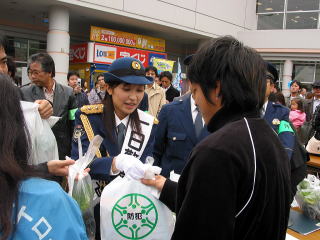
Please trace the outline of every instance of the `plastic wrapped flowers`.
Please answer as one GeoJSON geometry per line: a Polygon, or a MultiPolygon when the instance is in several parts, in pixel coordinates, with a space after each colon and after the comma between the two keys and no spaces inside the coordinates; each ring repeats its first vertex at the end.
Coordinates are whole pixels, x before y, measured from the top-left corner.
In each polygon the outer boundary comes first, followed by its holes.
{"type": "Polygon", "coordinates": [[[301,181],[297,187],[297,192],[295,198],[298,203],[304,214],[310,217],[310,218],[320,220],[320,179],[313,175],[309,175],[302,181],[301,181]]]}

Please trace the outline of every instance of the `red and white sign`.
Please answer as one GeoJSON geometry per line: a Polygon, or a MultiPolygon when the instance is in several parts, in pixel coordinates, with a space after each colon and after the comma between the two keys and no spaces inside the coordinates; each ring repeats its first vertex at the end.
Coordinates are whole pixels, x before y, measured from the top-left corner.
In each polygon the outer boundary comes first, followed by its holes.
{"type": "Polygon", "coordinates": [[[70,57],[69,61],[72,63],[82,63],[87,62],[87,60],[88,44],[86,43],[82,44],[78,44],[70,46],[69,59],[70,57]]]}
{"type": "MultiPolygon", "coordinates": [[[[108,44],[95,43],[94,48],[94,55],[93,62],[97,63],[110,64],[116,59],[124,57],[132,57],[137,59],[141,61],[146,68],[149,64],[149,54],[155,53],[156,52],[147,51],[143,50],[116,46],[106,45],[108,44]]],[[[159,54],[164,55],[166,58],[166,54],[162,53],[156,53],[159,54]]]]}

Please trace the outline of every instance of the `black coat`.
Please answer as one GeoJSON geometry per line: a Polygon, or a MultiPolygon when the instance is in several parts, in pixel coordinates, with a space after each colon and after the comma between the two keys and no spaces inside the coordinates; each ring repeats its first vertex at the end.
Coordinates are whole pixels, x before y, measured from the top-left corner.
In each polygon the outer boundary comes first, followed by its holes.
{"type": "Polygon", "coordinates": [[[169,100],[167,101],[172,102],[175,97],[179,97],[180,96],[180,92],[171,85],[170,86],[166,92],[166,100],[169,100]]]}
{"type": "Polygon", "coordinates": [[[284,240],[285,238],[290,207],[290,167],[285,150],[282,148],[278,138],[264,120],[260,119],[257,114],[236,114],[236,108],[228,112],[222,109],[212,118],[208,125],[208,130],[212,133],[195,147],[186,166],[183,171],[177,186],[176,202],[173,194],[175,185],[171,182],[167,181],[162,191],[160,199],[172,208],[174,203],[177,216],[175,228],[172,239],[181,239],[250,240],[268,240],[273,239],[284,240]],[[249,199],[253,188],[254,170],[254,153],[244,116],[246,117],[252,134],[256,155],[256,175],[253,194],[251,199],[239,216],[235,217],[246,204],[249,199]]]}

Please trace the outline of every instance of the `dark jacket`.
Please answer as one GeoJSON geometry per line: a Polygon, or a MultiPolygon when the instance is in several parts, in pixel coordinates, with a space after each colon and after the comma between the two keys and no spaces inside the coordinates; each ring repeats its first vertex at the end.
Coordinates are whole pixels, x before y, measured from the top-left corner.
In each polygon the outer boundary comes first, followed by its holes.
{"type": "Polygon", "coordinates": [[[177,101],[164,105],[159,114],[159,124],[156,133],[153,155],[155,160],[155,165],[160,166],[162,169],[161,175],[168,177],[171,170],[174,170],[174,172],[180,174],[186,163],[189,155],[192,150],[196,145],[200,141],[209,134],[205,127],[202,131],[198,140],[196,137],[195,128],[193,122],[191,111],[190,94],[184,101],[177,101]]]}
{"type": "Polygon", "coordinates": [[[148,97],[147,93],[144,93],[143,99],[141,101],[138,108],[142,111],[148,111],[148,107],[149,103],[148,101],[148,97]]]}
{"type": "MultiPolygon", "coordinates": [[[[70,156],[71,150],[71,136],[72,132],[71,128],[72,124],[69,118],[69,111],[78,107],[75,104],[75,97],[73,91],[71,87],[65,86],[56,82],[54,93],[53,106],[53,116],[57,116],[62,118],[51,128],[56,138],[59,154],[59,158],[63,160],[66,156],[70,156]]],[[[31,85],[21,88],[22,96],[22,100],[33,102],[36,100],[46,99],[42,88],[31,83],[31,85]]]]}
{"type": "MultiPolygon", "coordinates": [[[[177,218],[172,240],[183,239],[252,240],[267,240],[274,239],[285,240],[290,204],[290,167],[288,161],[284,161],[287,156],[278,138],[265,121],[258,117],[258,114],[252,113],[241,114],[235,109],[228,111],[221,109],[209,122],[208,129],[211,134],[195,147],[186,166],[181,175],[177,188],[176,209],[177,218]],[[253,183],[254,176],[254,153],[246,123],[243,117],[247,118],[255,148],[256,158],[256,172],[255,183],[253,183]],[[252,198],[237,218],[236,216],[249,200],[254,186],[252,198]]],[[[171,181],[167,181],[159,199],[172,206],[174,197],[168,195],[174,187],[171,181]]]]}
{"type": "Polygon", "coordinates": [[[309,156],[301,145],[298,139],[296,133],[292,129],[294,129],[291,125],[291,130],[279,132],[279,121],[284,121],[289,122],[289,109],[283,105],[274,103],[269,101],[265,113],[264,118],[267,122],[278,135],[279,139],[286,151],[290,162],[291,170],[291,180],[292,200],[297,190],[297,185],[303,180],[306,175],[306,163],[309,159],[309,156]]]}
{"type": "Polygon", "coordinates": [[[179,97],[180,96],[180,92],[171,85],[170,86],[166,92],[166,100],[169,100],[167,101],[172,102],[175,97],[179,97]]]}
{"type": "Polygon", "coordinates": [[[82,90],[80,90],[82,91],[76,94],[75,95],[75,104],[77,108],[80,108],[85,105],[88,105],[89,103],[87,94],[82,90]]]}

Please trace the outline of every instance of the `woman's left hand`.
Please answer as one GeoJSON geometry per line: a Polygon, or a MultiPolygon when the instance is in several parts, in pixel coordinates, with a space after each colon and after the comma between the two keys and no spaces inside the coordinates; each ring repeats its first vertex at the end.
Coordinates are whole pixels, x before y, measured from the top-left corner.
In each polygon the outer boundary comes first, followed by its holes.
{"type": "Polygon", "coordinates": [[[161,192],[165,183],[167,179],[164,177],[160,175],[156,175],[155,178],[156,179],[141,179],[141,182],[146,185],[154,187],[160,192],[161,192]]]}

